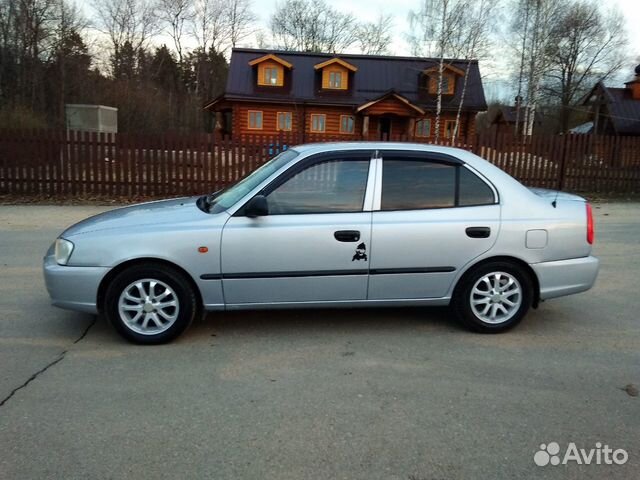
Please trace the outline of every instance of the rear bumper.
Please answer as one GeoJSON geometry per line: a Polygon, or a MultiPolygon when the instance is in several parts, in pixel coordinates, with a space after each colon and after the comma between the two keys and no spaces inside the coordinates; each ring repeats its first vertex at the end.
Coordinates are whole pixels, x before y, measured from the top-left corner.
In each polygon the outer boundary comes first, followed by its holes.
{"type": "Polygon", "coordinates": [[[98,314],[97,299],[97,294],[100,283],[108,271],[109,267],[78,267],[58,265],[52,255],[48,255],[44,258],[43,267],[45,284],[53,305],[61,308],[95,314],[98,314]]]}
{"type": "Polygon", "coordinates": [[[540,285],[540,299],[544,300],[579,293],[588,290],[594,285],[599,269],[599,260],[595,257],[590,256],[580,258],[549,262],[544,262],[530,265],[536,274],[540,285]]]}

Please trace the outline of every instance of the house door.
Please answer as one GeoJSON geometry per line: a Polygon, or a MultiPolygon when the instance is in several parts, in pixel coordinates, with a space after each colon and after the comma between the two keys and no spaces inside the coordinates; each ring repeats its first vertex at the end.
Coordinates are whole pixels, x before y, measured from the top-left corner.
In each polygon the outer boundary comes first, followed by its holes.
{"type": "Polygon", "coordinates": [[[380,140],[385,141],[390,139],[392,128],[392,120],[389,116],[380,117],[379,122],[380,140]]]}

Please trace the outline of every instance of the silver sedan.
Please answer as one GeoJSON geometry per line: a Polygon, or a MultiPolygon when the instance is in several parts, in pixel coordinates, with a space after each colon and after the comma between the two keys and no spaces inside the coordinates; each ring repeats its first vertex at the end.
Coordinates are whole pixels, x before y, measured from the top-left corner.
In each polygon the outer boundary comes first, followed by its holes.
{"type": "Polygon", "coordinates": [[[580,196],[526,188],[497,167],[464,150],[403,143],[337,143],[298,146],[287,150],[233,186],[210,195],[153,202],[111,210],[71,226],[54,242],[44,259],[44,276],[54,306],[104,315],[122,336],[137,343],[159,343],[173,340],[203,311],[296,307],[371,307],[417,305],[450,305],[461,322],[479,332],[501,332],[517,324],[540,301],[589,290],[596,280],[599,261],[592,256],[593,220],[590,205],[580,196]]]}

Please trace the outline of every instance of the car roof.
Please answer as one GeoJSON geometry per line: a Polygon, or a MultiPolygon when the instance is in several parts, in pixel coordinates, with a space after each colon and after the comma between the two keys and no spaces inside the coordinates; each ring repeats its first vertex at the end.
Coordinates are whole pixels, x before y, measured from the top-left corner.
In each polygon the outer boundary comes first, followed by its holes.
{"type": "Polygon", "coordinates": [[[363,141],[359,142],[328,142],[310,143],[293,146],[293,148],[301,153],[311,153],[342,150],[362,149],[369,150],[410,150],[432,152],[448,153],[453,154],[457,152],[466,152],[465,150],[453,147],[440,146],[420,143],[400,142],[388,142],[363,141]]]}
{"type": "Polygon", "coordinates": [[[419,143],[401,142],[388,142],[362,141],[360,142],[331,142],[311,143],[298,145],[291,147],[305,156],[316,153],[349,150],[377,150],[381,151],[396,150],[439,153],[451,155],[468,163],[474,164],[474,159],[481,160],[480,158],[463,149],[458,148],[419,143]]]}

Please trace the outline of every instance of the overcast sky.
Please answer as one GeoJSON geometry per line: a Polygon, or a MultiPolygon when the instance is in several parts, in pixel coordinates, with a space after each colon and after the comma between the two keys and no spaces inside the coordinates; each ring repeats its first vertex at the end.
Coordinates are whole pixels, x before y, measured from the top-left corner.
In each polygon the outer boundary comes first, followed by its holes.
{"type": "MultiPolygon", "coordinates": [[[[410,55],[411,51],[406,39],[406,34],[410,31],[408,17],[411,10],[417,10],[421,4],[423,0],[325,0],[328,4],[337,10],[352,13],[361,21],[375,21],[379,14],[391,14],[394,20],[393,41],[390,50],[393,55],[410,55]]],[[[622,70],[618,77],[609,81],[612,86],[631,78],[637,61],[640,56],[640,37],[637,33],[638,25],[640,18],[640,0],[605,0],[607,7],[618,7],[626,19],[629,42],[629,67],[622,70]]],[[[493,61],[485,60],[481,61],[480,65],[486,95],[490,99],[510,100],[509,81],[507,73],[509,69],[509,56],[497,54],[493,61]]],[[[259,19],[259,26],[267,32],[267,40],[270,40],[268,33],[268,25],[270,17],[280,0],[253,0],[252,7],[259,19]]],[[[79,5],[83,7],[87,15],[91,17],[91,0],[78,0],[79,5]]],[[[498,27],[494,35],[499,45],[501,37],[507,38],[505,34],[501,32],[498,27]]],[[[239,46],[255,46],[255,38],[251,38],[239,46]]],[[[156,43],[165,42],[170,45],[170,38],[163,38],[156,43]]],[[[498,21],[499,26],[507,23],[498,21]]]]}
{"type": "MultiPolygon", "coordinates": [[[[405,39],[405,35],[410,31],[408,20],[409,12],[419,8],[422,0],[326,0],[328,4],[337,10],[352,13],[361,21],[374,21],[380,13],[393,15],[394,21],[394,39],[390,49],[393,55],[411,55],[410,48],[405,39]]],[[[619,78],[612,79],[612,83],[620,82],[630,78],[636,65],[635,61],[640,57],[640,35],[630,33],[637,32],[638,24],[640,17],[640,0],[606,0],[606,5],[619,8],[622,12],[627,22],[627,31],[630,42],[628,55],[630,63],[629,68],[620,72],[619,78]]],[[[488,98],[500,98],[511,94],[505,86],[509,84],[506,72],[509,66],[506,58],[497,59],[492,62],[485,61],[480,64],[485,90],[488,98]]],[[[259,16],[262,28],[267,29],[270,16],[278,4],[278,0],[253,0],[253,10],[259,16]]],[[[495,33],[498,41],[503,34],[498,29],[495,33]]]]}

